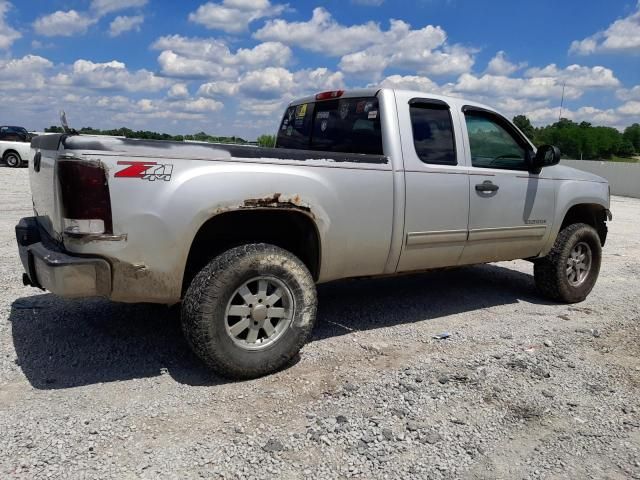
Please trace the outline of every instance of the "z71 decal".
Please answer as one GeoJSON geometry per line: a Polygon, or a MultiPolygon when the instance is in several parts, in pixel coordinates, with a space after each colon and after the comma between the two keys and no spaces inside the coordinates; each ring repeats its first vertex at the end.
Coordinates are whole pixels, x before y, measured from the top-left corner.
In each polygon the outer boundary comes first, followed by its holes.
{"type": "Polygon", "coordinates": [[[115,178],[136,178],[151,181],[159,180],[170,181],[173,168],[173,164],[159,164],[155,162],[140,162],[118,161],[117,165],[127,165],[127,167],[115,173],[115,178]]]}

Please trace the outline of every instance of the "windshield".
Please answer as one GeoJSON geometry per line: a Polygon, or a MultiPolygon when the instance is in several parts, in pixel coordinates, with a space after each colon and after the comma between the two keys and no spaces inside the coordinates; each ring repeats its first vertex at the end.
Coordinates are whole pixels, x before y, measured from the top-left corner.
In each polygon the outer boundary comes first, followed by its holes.
{"type": "Polygon", "coordinates": [[[372,154],[383,155],[378,99],[374,97],[359,97],[307,103],[289,107],[285,113],[278,132],[276,147],[283,148],[350,153],[372,154]]]}

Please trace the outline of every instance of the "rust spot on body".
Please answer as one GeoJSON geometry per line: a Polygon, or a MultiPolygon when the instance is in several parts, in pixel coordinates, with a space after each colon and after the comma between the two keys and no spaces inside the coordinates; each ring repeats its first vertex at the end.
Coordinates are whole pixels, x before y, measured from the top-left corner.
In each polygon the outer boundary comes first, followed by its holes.
{"type": "Polygon", "coordinates": [[[292,197],[286,197],[279,193],[274,193],[273,195],[260,198],[246,199],[243,204],[242,208],[267,208],[290,209],[302,210],[313,215],[309,206],[302,204],[300,196],[297,194],[292,197]]]}

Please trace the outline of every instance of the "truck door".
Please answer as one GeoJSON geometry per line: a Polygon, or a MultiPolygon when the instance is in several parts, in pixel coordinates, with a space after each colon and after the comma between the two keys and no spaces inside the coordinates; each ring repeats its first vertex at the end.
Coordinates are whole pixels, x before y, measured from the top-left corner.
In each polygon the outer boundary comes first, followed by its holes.
{"type": "Polygon", "coordinates": [[[458,262],[467,238],[469,198],[469,182],[464,159],[461,127],[456,114],[452,109],[456,107],[442,100],[430,98],[415,98],[409,93],[397,92],[397,102],[405,173],[406,195],[404,241],[397,271],[408,271],[454,265],[458,262]]]}
{"type": "Polygon", "coordinates": [[[505,119],[498,114],[474,107],[464,107],[463,111],[468,139],[470,162],[469,172],[470,186],[469,237],[459,264],[469,264],[523,258],[537,255],[543,247],[551,229],[555,205],[554,181],[529,172],[526,158],[527,152],[531,147],[515,128],[505,119]]]}

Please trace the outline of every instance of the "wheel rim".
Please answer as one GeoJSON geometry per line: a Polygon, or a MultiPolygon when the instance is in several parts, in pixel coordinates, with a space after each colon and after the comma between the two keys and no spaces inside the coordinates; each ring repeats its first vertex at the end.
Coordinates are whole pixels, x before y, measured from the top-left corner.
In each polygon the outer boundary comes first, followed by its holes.
{"type": "Polygon", "coordinates": [[[572,249],[566,263],[566,273],[569,284],[575,287],[580,286],[587,278],[590,272],[592,264],[592,251],[589,245],[584,242],[579,242],[572,249]]]}
{"type": "Polygon", "coordinates": [[[274,277],[266,276],[259,276],[251,279],[236,289],[228,303],[225,314],[225,322],[226,332],[237,346],[247,350],[259,350],[267,347],[278,341],[291,325],[295,310],[295,304],[293,296],[289,288],[281,281],[274,277]]]}
{"type": "Polygon", "coordinates": [[[19,162],[18,158],[15,155],[11,154],[6,157],[6,162],[8,166],[13,167],[17,166],[19,162]]]}

